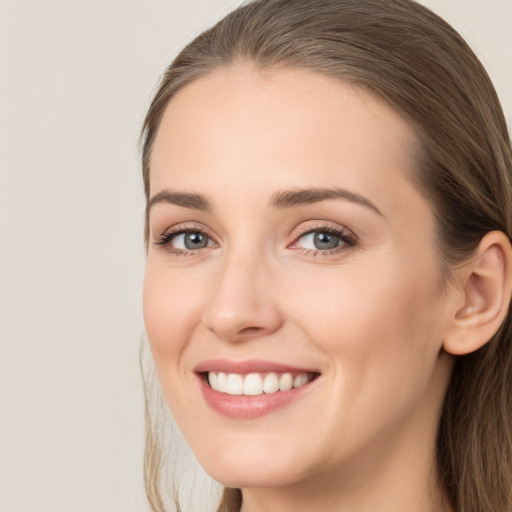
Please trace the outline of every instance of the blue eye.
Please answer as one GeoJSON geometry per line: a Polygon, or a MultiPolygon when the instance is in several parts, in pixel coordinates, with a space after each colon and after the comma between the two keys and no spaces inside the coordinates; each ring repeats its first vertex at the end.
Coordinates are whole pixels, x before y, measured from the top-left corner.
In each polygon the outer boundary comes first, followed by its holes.
{"type": "Polygon", "coordinates": [[[210,241],[207,235],[203,233],[199,232],[185,232],[174,235],[169,241],[171,246],[176,249],[185,250],[194,250],[203,248],[208,247],[210,241]]]}
{"type": "Polygon", "coordinates": [[[298,238],[294,245],[294,247],[301,249],[315,251],[334,251],[355,245],[356,242],[353,236],[346,233],[343,230],[330,227],[328,228],[321,228],[309,231],[298,238]]]}
{"type": "Polygon", "coordinates": [[[334,249],[340,245],[341,241],[340,237],[335,234],[326,232],[319,231],[315,231],[307,234],[301,237],[301,246],[306,249],[325,250],[334,249]]]}
{"type": "Polygon", "coordinates": [[[193,251],[211,247],[215,245],[211,238],[202,231],[190,229],[190,230],[171,231],[163,234],[155,243],[158,245],[167,247],[172,252],[181,253],[185,253],[188,251],[193,251]]]}

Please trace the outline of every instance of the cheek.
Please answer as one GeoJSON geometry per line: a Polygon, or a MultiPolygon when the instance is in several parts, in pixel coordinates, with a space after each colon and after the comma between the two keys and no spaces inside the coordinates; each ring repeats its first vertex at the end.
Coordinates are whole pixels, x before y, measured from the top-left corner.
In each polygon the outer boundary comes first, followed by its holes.
{"type": "Polygon", "coordinates": [[[312,342],[331,358],[337,378],[345,384],[338,387],[353,390],[365,387],[401,387],[404,382],[419,382],[426,379],[434,364],[442,343],[441,296],[436,282],[438,278],[433,273],[405,272],[404,267],[388,265],[382,273],[375,268],[351,269],[336,281],[328,280],[304,284],[309,293],[292,293],[295,310],[295,317],[312,342]]]}
{"type": "MultiPolygon", "coordinates": [[[[200,296],[194,288],[181,281],[175,272],[171,272],[163,265],[154,265],[149,256],[144,280],[143,301],[143,309],[146,332],[159,382],[164,396],[175,420],[183,425],[188,416],[187,411],[190,407],[190,397],[188,392],[193,386],[184,387],[184,382],[191,384],[192,374],[184,363],[185,359],[183,355],[187,349],[200,315],[199,300],[200,296]]],[[[185,428],[189,431],[193,425],[185,428]]]]}
{"type": "MultiPolygon", "coordinates": [[[[362,351],[381,347],[393,332],[396,336],[402,330],[408,330],[409,325],[414,326],[415,317],[424,308],[421,303],[428,297],[421,297],[409,290],[406,283],[402,283],[389,274],[357,272],[350,269],[341,275],[311,282],[301,282],[302,286],[293,289],[289,295],[289,302],[295,310],[295,315],[304,330],[310,332],[311,338],[330,352],[347,349],[362,351]]],[[[395,343],[401,341],[393,336],[395,343]]]]}
{"type": "MultiPolygon", "coordinates": [[[[331,369],[327,372],[331,406],[324,420],[334,438],[342,431],[349,446],[359,446],[374,437],[375,432],[393,432],[416,414],[434,415],[433,404],[439,398],[441,391],[437,390],[437,361],[442,337],[438,321],[439,295],[429,279],[412,282],[403,275],[390,273],[386,276],[366,274],[371,279],[358,279],[356,274],[344,280],[344,285],[321,294],[313,291],[300,301],[296,298],[297,314],[308,337],[330,360],[331,369]],[[349,420],[346,411],[351,411],[349,420]]],[[[332,452],[334,460],[340,454],[332,452]]]]}
{"type": "Polygon", "coordinates": [[[180,355],[186,346],[200,315],[200,296],[193,287],[181,282],[179,277],[165,269],[155,264],[148,258],[144,280],[143,303],[144,318],[147,335],[155,361],[157,367],[171,363],[178,364],[180,360],[180,355]]]}

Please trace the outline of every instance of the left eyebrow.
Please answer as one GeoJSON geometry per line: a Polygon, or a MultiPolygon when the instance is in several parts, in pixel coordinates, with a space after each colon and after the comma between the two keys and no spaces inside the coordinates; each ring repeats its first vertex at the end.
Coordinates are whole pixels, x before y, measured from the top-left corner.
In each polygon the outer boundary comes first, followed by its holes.
{"type": "Polygon", "coordinates": [[[280,191],[273,195],[270,204],[273,208],[284,209],[307,205],[327,200],[336,199],[342,199],[362,205],[372,210],[381,216],[385,216],[382,213],[373,203],[363,196],[348,190],[340,188],[314,188],[310,189],[299,189],[280,191]]]}
{"type": "Polygon", "coordinates": [[[164,189],[150,198],[147,204],[146,211],[147,215],[155,204],[164,203],[172,204],[186,208],[207,211],[211,209],[211,207],[206,197],[200,194],[176,191],[173,191],[169,189],[164,189]]]}

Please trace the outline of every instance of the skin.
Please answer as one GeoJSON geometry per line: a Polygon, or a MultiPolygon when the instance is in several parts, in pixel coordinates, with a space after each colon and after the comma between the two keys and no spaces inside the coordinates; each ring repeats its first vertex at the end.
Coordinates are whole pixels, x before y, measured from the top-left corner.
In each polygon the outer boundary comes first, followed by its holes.
{"type": "Polygon", "coordinates": [[[410,180],[416,136],[411,128],[398,114],[367,92],[318,74],[286,69],[261,71],[245,64],[204,76],[183,89],[169,102],[151,153],[151,197],[168,190],[200,194],[209,201],[210,210],[158,201],[149,211],[150,238],[144,289],[144,313],[148,337],[162,388],[175,419],[205,470],[222,484],[243,489],[245,511],[421,511],[450,510],[437,483],[434,452],[436,427],[453,360],[442,348],[454,311],[462,306],[460,297],[442,277],[431,206],[410,180]],[[193,369],[204,360],[218,358],[240,361],[259,359],[318,370],[320,376],[298,399],[257,419],[229,418],[212,410],[201,395],[193,369]],[[281,208],[269,204],[277,192],[309,188],[344,189],[369,201],[375,208],[344,197],[281,208]],[[316,249],[304,232],[327,228],[341,229],[356,242],[342,242],[335,250],[316,249]],[[155,243],[171,229],[200,231],[208,235],[208,247],[185,252],[179,234],[162,246],[155,243]]]}

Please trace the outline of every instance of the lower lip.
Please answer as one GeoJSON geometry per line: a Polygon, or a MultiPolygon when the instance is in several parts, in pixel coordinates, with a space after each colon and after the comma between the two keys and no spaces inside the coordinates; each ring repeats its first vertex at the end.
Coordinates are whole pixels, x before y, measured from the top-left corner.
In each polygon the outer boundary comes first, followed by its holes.
{"type": "Polygon", "coordinates": [[[232,395],[215,391],[210,387],[203,376],[197,375],[203,396],[210,407],[217,412],[225,416],[241,419],[253,419],[261,417],[295,400],[308,391],[317,379],[315,379],[307,384],[287,391],[280,391],[273,393],[254,396],[242,395],[232,395]]]}

